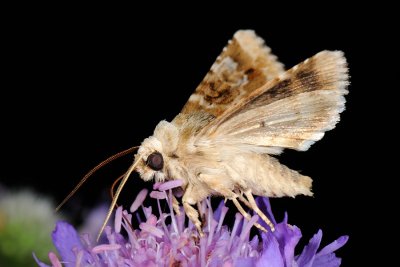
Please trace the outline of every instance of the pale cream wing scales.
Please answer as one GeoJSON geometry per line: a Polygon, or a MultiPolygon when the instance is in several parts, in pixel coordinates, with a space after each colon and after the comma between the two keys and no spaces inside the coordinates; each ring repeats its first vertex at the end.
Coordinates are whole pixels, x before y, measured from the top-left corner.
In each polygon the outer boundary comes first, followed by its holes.
{"type": "Polygon", "coordinates": [[[232,40],[230,40],[205,77],[182,109],[181,114],[188,114],[201,111],[216,117],[224,113],[226,109],[235,103],[241,102],[245,98],[253,91],[284,72],[283,64],[277,61],[277,58],[271,52],[270,48],[265,45],[263,40],[259,37],[251,30],[240,30],[235,33],[232,40]]]}
{"type": "Polygon", "coordinates": [[[339,119],[339,115],[344,109],[345,100],[343,96],[347,93],[348,78],[346,61],[342,52],[323,51],[313,57],[294,67],[279,77],[253,92],[245,102],[233,106],[201,132],[198,141],[199,145],[207,139],[219,144],[234,144],[240,146],[246,146],[250,149],[266,153],[279,154],[282,148],[289,148],[303,151],[308,149],[311,144],[323,137],[324,132],[334,128],[339,119]]]}

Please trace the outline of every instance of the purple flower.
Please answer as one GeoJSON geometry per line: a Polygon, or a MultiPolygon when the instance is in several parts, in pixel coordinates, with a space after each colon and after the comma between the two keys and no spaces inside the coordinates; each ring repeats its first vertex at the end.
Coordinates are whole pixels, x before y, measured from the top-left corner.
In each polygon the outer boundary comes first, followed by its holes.
{"type": "MultiPolygon", "coordinates": [[[[255,214],[249,221],[243,219],[242,215],[236,214],[231,230],[223,222],[228,210],[222,201],[217,209],[213,212],[209,198],[205,200],[200,205],[199,210],[204,221],[204,236],[200,237],[196,229],[191,222],[187,220],[183,209],[175,204],[173,198],[172,189],[180,185],[180,181],[172,181],[161,184],[154,184],[155,191],[150,193],[150,197],[156,199],[158,207],[157,217],[150,207],[144,207],[143,202],[147,195],[147,190],[142,190],[132,205],[129,212],[120,207],[116,209],[114,227],[107,226],[105,230],[106,240],[104,244],[92,244],[88,235],[83,235],[79,238],[77,231],[66,222],[58,222],[52,236],[54,244],[60,255],[60,260],[53,252],[48,255],[53,266],[182,266],[258,266],[289,267],[293,266],[306,267],[326,266],[331,267],[340,265],[340,259],[333,253],[347,242],[348,236],[343,236],[322,249],[318,251],[323,231],[318,231],[299,255],[295,256],[295,247],[301,237],[300,229],[287,223],[287,215],[283,222],[276,223],[271,211],[270,204],[267,198],[257,198],[260,207],[269,217],[276,226],[274,232],[261,233],[261,242],[258,235],[250,238],[250,231],[256,221],[268,228],[255,214]],[[134,213],[139,224],[139,229],[133,229],[132,224],[132,217],[134,213]],[[169,212],[163,213],[161,202],[166,202],[169,212]],[[121,229],[126,230],[126,238],[120,233],[121,229]],[[142,209],[144,216],[140,216],[138,209],[142,209]]],[[[36,259],[40,267],[48,266],[36,259]]]]}
{"type": "MultiPolygon", "coordinates": [[[[322,238],[322,231],[320,230],[312,237],[308,244],[298,256],[294,256],[295,247],[302,236],[300,229],[287,223],[287,214],[282,222],[277,224],[272,212],[268,198],[262,198],[257,198],[257,203],[259,206],[267,215],[275,225],[275,232],[262,233],[263,245],[263,252],[259,260],[260,266],[279,266],[319,267],[317,266],[329,267],[340,266],[341,259],[336,257],[334,252],[345,244],[348,240],[348,236],[343,236],[333,242],[317,252],[322,238]]],[[[265,227],[269,227],[260,219],[259,223],[265,227]]]]}

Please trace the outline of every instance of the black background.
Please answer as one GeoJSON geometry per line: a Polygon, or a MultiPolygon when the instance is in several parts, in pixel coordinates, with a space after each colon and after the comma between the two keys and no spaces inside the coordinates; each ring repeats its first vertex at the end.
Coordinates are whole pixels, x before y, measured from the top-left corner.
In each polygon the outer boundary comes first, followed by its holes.
{"type": "MultiPolygon", "coordinates": [[[[51,195],[57,203],[68,193],[85,173],[105,158],[131,146],[137,145],[152,132],[156,124],[162,119],[171,120],[179,111],[234,32],[239,29],[254,29],[288,68],[324,49],[344,51],[349,63],[351,82],[346,108],[337,127],[306,152],[286,151],[280,158],[281,162],[313,178],[314,198],[299,197],[295,199],[273,199],[272,204],[278,218],[282,218],[284,211],[288,211],[290,223],[301,227],[305,242],[320,228],[324,230],[323,245],[344,234],[350,235],[350,242],[337,253],[344,258],[344,266],[380,258],[376,250],[380,243],[371,242],[382,219],[386,216],[378,206],[379,180],[386,178],[378,173],[379,165],[374,158],[374,150],[379,144],[372,144],[382,122],[371,103],[380,102],[376,87],[379,82],[376,52],[384,34],[368,15],[355,19],[354,12],[338,5],[332,15],[308,10],[292,15],[273,9],[263,10],[255,6],[228,12],[191,9],[185,12],[155,14],[152,10],[143,10],[137,7],[113,9],[104,6],[91,9],[56,9],[51,12],[39,11],[31,12],[29,7],[15,10],[6,20],[3,36],[3,71],[0,113],[2,126],[1,151],[3,158],[0,176],[2,184],[12,187],[30,186],[36,190],[51,195]]],[[[133,159],[129,156],[110,165],[90,179],[64,208],[62,212],[76,214],[100,201],[109,200],[107,191],[115,178],[124,172],[133,159]]],[[[128,206],[138,190],[144,187],[150,188],[151,184],[142,182],[136,174],[125,187],[121,202],[128,206]]]]}

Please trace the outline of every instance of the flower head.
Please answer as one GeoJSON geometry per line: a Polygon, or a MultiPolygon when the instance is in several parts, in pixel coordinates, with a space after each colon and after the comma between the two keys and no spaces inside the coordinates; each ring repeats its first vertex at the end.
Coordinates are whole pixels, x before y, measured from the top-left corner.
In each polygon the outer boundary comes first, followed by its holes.
{"type": "MultiPolygon", "coordinates": [[[[261,241],[256,234],[252,239],[249,233],[255,222],[263,223],[256,214],[246,221],[241,214],[236,214],[234,223],[230,228],[223,223],[228,210],[222,201],[214,212],[209,199],[204,200],[200,205],[199,210],[204,221],[204,236],[200,237],[196,229],[191,222],[187,222],[184,210],[175,203],[172,189],[179,186],[181,182],[176,180],[160,184],[155,184],[154,189],[150,194],[151,198],[156,199],[158,212],[153,212],[152,207],[143,207],[143,201],[147,195],[147,190],[142,190],[133,203],[129,212],[118,206],[115,215],[115,220],[113,229],[109,226],[105,228],[106,242],[99,245],[92,244],[88,235],[83,235],[80,239],[74,227],[65,222],[58,222],[52,236],[55,245],[60,255],[60,260],[53,252],[48,255],[53,266],[86,266],[235,266],[340,266],[340,260],[333,252],[346,243],[347,237],[342,237],[317,252],[322,235],[321,230],[313,237],[300,255],[294,256],[294,250],[296,245],[301,237],[300,229],[287,223],[287,218],[282,222],[277,224],[272,214],[268,198],[258,198],[258,203],[264,212],[269,215],[276,226],[275,232],[261,233],[261,241]],[[135,213],[140,228],[135,230],[132,226],[132,218],[135,213]],[[166,214],[161,207],[161,202],[166,202],[168,207],[166,214]],[[138,209],[142,209],[144,216],[140,217],[138,209]],[[126,236],[121,234],[121,229],[125,230],[126,236]]],[[[46,265],[37,260],[38,264],[42,267],[46,265]]]]}

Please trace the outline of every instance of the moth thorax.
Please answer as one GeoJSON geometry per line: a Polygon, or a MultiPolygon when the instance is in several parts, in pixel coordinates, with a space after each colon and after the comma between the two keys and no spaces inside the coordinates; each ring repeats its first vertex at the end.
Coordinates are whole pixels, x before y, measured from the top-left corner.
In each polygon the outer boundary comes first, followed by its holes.
{"type": "Polygon", "coordinates": [[[164,120],[160,122],[159,122],[154,131],[154,135],[153,135],[156,139],[160,141],[163,149],[163,153],[170,154],[176,150],[177,148],[179,136],[179,131],[177,127],[171,123],[168,122],[164,120]]]}

